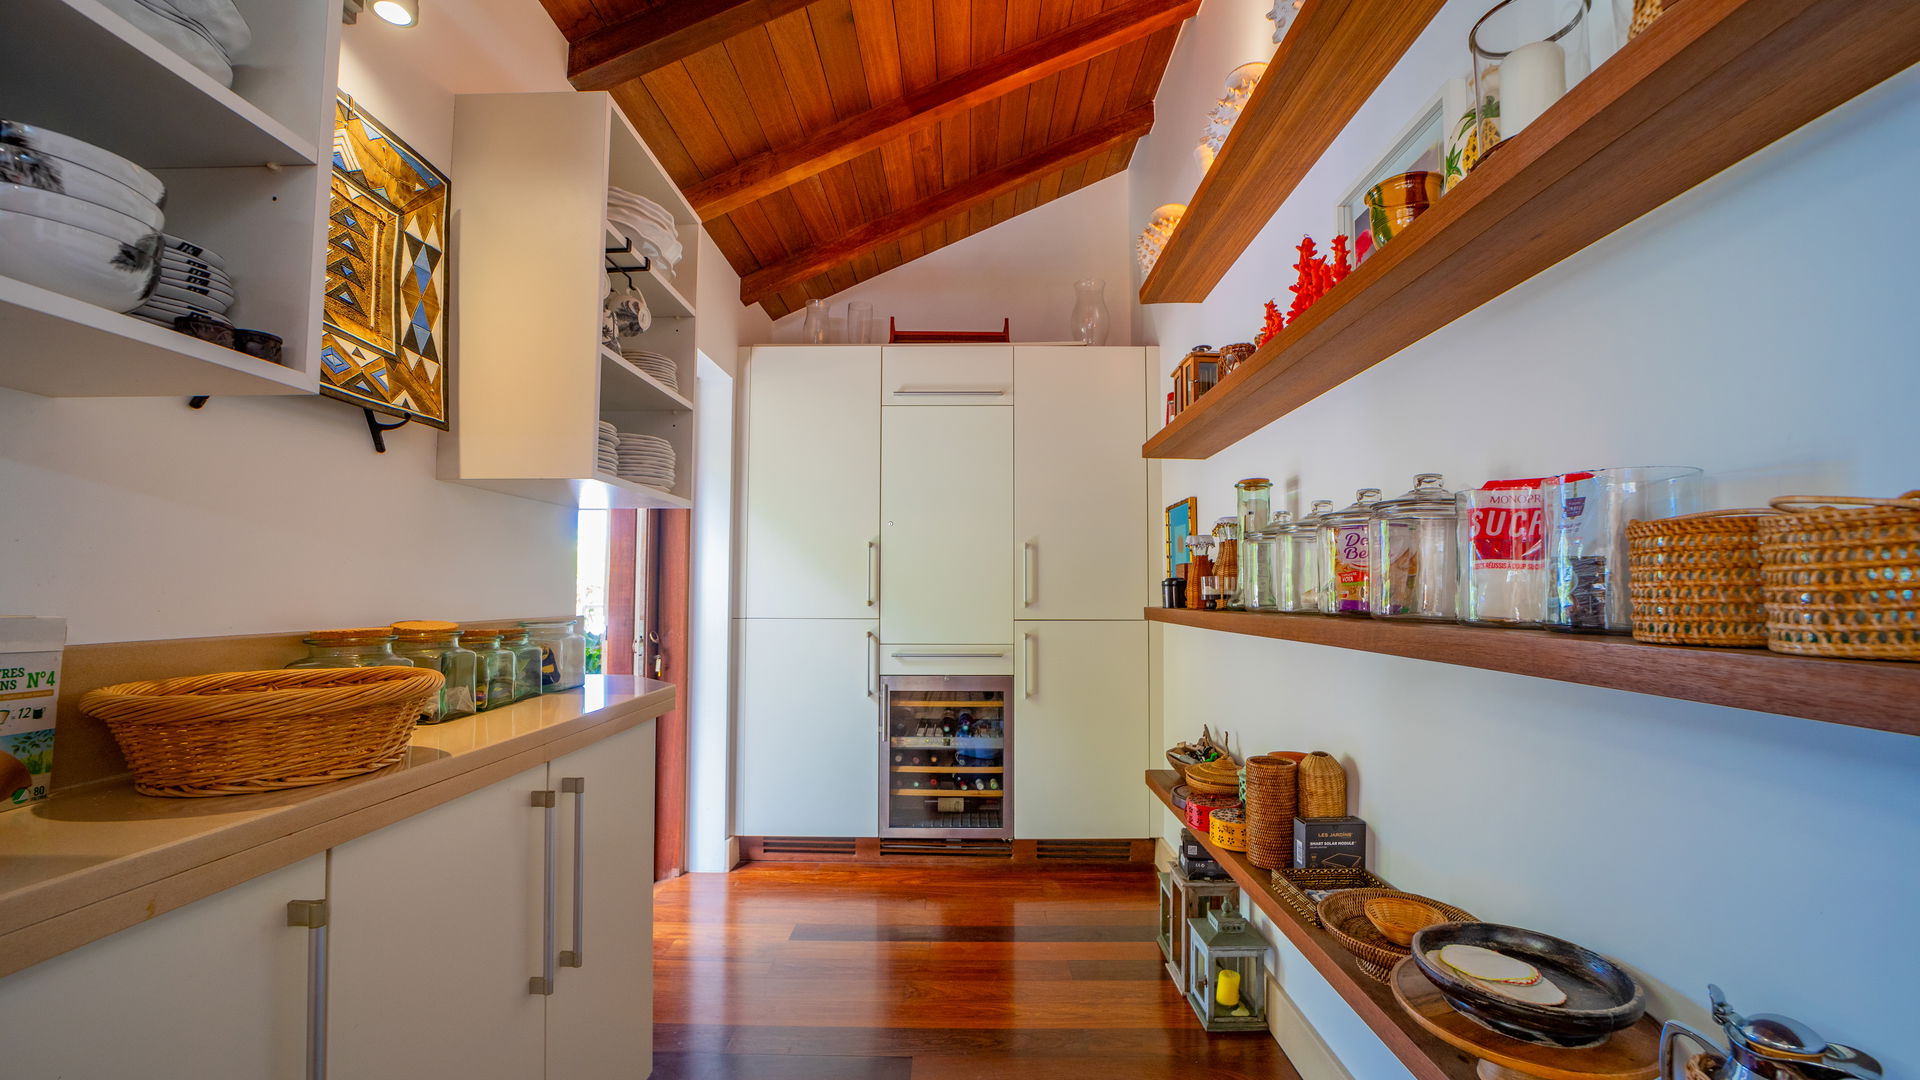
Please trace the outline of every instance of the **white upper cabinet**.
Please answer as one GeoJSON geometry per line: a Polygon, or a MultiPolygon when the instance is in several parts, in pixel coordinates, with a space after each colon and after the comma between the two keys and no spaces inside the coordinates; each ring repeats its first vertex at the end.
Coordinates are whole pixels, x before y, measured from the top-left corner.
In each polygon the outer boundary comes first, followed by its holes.
{"type": "Polygon", "coordinates": [[[884,381],[885,405],[972,405],[1005,406],[1015,403],[1014,347],[1010,345],[932,345],[928,346],[889,346],[885,348],[884,381]]]}
{"type": "Polygon", "coordinates": [[[1006,540],[1013,528],[1013,409],[957,406],[883,408],[881,469],[880,636],[887,645],[1011,641],[1012,613],[1006,599],[1014,586],[1015,555],[1006,540]]]}
{"type": "Polygon", "coordinates": [[[1019,561],[1012,598],[1015,619],[1135,620],[1141,617],[1139,584],[1147,573],[1148,543],[1139,523],[1147,505],[1147,467],[1139,452],[1144,433],[1140,408],[1143,349],[1133,348],[1019,346],[1014,356],[1018,401],[1014,409],[1015,487],[1012,553],[1019,561]]]}
{"type": "Polygon", "coordinates": [[[880,405],[881,347],[850,346],[836,349],[763,347],[753,350],[747,374],[742,556],[743,615],[750,618],[873,619],[879,610],[880,405]]]}
{"type": "Polygon", "coordinates": [[[1137,795],[1142,771],[1151,761],[1148,708],[1148,630],[1145,621],[1017,622],[1013,766],[1017,808],[1015,827],[1018,838],[1128,838],[1151,835],[1146,802],[1137,795]],[[1062,777],[1061,762],[1071,762],[1070,776],[1062,777]]]}

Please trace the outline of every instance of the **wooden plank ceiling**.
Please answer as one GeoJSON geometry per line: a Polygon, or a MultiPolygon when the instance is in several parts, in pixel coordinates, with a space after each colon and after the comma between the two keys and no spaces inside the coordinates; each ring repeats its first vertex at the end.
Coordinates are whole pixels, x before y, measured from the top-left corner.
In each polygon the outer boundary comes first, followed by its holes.
{"type": "Polygon", "coordinates": [[[716,244],[742,278],[742,302],[761,304],[776,318],[1126,169],[1136,142],[1153,122],[1152,103],[1182,22],[1200,6],[1195,0],[541,0],[570,43],[570,75],[576,88],[609,90],[699,213],[716,244]]]}

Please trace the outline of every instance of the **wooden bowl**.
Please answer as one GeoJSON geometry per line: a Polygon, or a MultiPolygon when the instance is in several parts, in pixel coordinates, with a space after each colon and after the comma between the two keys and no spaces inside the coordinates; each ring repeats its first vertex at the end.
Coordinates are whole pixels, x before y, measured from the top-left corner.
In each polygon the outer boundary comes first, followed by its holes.
{"type": "Polygon", "coordinates": [[[1384,937],[1403,947],[1410,946],[1414,933],[1428,926],[1450,921],[1449,916],[1433,905],[1406,895],[1383,895],[1367,899],[1363,905],[1364,914],[1368,920],[1384,937]]]}

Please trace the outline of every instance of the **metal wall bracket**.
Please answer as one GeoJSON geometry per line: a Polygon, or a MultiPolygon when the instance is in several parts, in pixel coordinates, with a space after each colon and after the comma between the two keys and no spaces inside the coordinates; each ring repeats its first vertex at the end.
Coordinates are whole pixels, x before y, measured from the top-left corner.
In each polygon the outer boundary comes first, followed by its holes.
{"type": "Polygon", "coordinates": [[[404,427],[410,422],[410,418],[402,418],[397,422],[389,424],[380,423],[374,410],[364,408],[363,411],[375,452],[384,454],[387,450],[383,433],[404,427]]]}

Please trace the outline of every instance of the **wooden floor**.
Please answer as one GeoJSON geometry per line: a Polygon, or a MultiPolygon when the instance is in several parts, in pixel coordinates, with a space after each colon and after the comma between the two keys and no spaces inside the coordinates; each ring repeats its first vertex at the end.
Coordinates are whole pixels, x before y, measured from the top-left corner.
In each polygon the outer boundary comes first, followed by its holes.
{"type": "Polygon", "coordinates": [[[1153,875],[1134,870],[926,869],[761,863],[724,875],[691,875],[660,885],[656,895],[656,1080],[958,1080],[964,1078],[1139,1080],[1298,1080],[1297,1074],[1267,1034],[1205,1034],[1167,977],[1155,940],[1157,897],[1153,875]]]}

